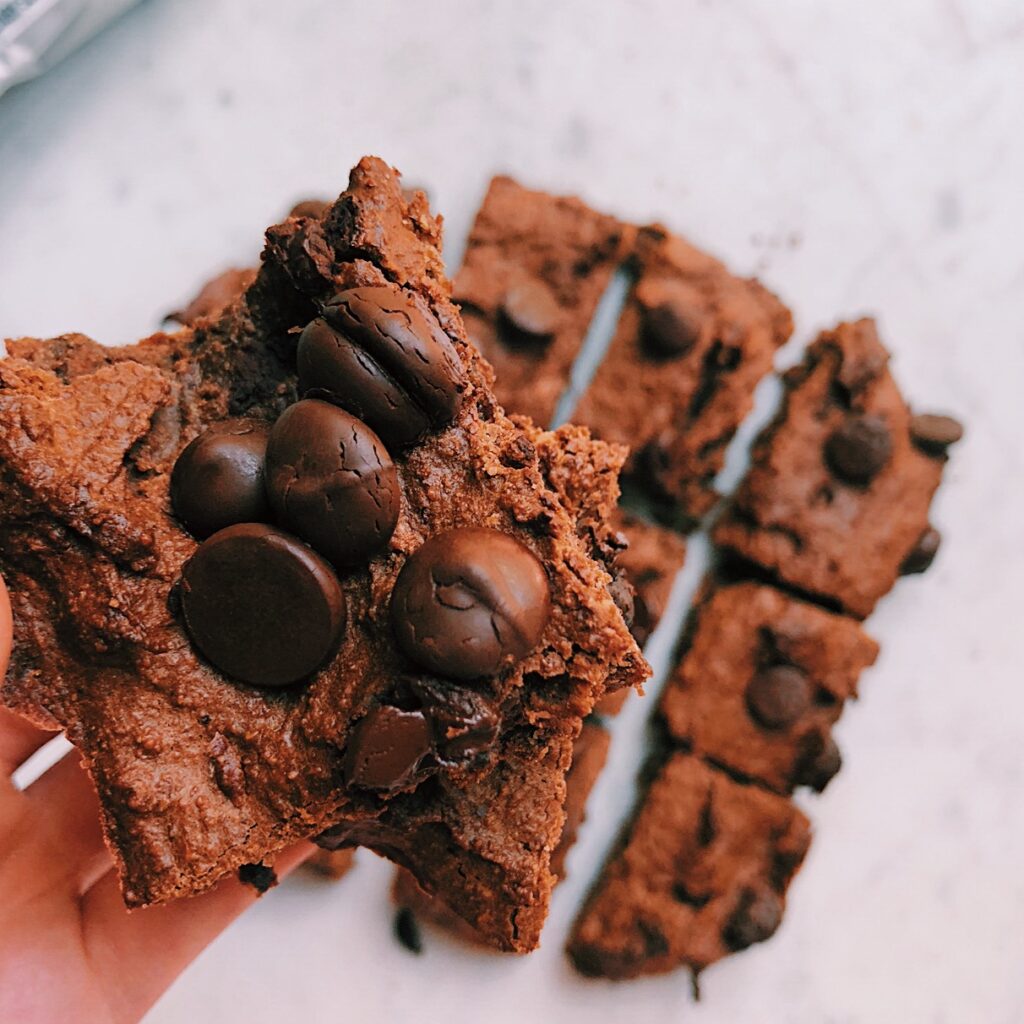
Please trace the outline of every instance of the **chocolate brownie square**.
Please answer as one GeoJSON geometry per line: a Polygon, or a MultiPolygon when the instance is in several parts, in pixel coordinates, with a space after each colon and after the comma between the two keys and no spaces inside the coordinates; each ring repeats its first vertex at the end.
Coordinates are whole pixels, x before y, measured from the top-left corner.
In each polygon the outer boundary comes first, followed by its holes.
{"type": "MultiPolygon", "coordinates": [[[[565,860],[577,837],[585,818],[586,804],[592,788],[604,766],[610,744],[610,733],[594,719],[583,723],[581,732],[574,745],[572,765],[566,777],[565,822],[560,840],[551,858],[552,870],[560,882],[566,877],[565,860]]],[[[480,945],[481,936],[461,918],[450,910],[442,897],[429,895],[418,884],[414,876],[403,868],[396,871],[393,887],[393,899],[397,906],[411,911],[417,916],[465,941],[480,945]]]]}
{"type": "Polygon", "coordinates": [[[689,754],[674,752],[657,772],[619,849],[611,857],[572,930],[567,949],[576,968],[585,975],[621,979],[668,972],[685,965],[697,973],[719,959],[772,936],[781,922],[788,885],[804,859],[810,840],[809,822],[790,800],[758,788],[738,783],[689,754]]]}
{"type": "MultiPolygon", "coordinates": [[[[581,720],[606,690],[639,684],[648,671],[608,591],[610,577],[578,533],[575,515],[547,483],[533,442],[503,414],[489,390],[490,372],[466,338],[440,265],[440,228],[421,194],[404,197],[396,173],[371,157],[354,169],[348,190],[318,218],[293,218],[269,230],[262,265],[252,285],[216,319],[118,351],[79,338],[14,343],[15,355],[0,364],[0,565],[15,607],[15,648],[1,694],[4,703],[40,724],[61,727],[80,749],[100,795],[104,827],[130,907],[199,892],[242,864],[258,863],[293,840],[331,830],[331,842],[369,846],[405,864],[498,947],[523,951],[535,946],[553,882],[548,856],[561,833],[565,775],[581,720]],[[376,319],[386,338],[408,340],[447,351],[439,391],[410,408],[410,417],[442,399],[458,398],[451,416],[389,452],[363,422],[340,409],[315,415],[350,423],[351,439],[329,451],[334,459],[377,458],[371,473],[356,465],[336,478],[380,509],[351,523],[380,549],[335,574],[324,558],[268,524],[243,524],[242,544],[276,545],[318,590],[325,616],[281,615],[281,628],[299,623],[294,643],[276,644],[274,660],[290,658],[347,620],[326,663],[293,685],[272,688],[232,680],[199,652],[197,634],[215,647],[234,626],[212,606],[198,623],[187,621],[193,582],[181,576],[220,532],[199,546],[174,513],[170,497],[171,470],[190,441],[229,418],[246,416],[250,432],[277,426],[297,408],[296,343],[304,326],[356,314],[376,319]],[[540,565],[551,608],[535,648],[508,662],[503,644],[521,649],[543,615],[487,641],[502,667],[469,685],[424,670],[402,603],[392,609],[392,590],[404,567],[453,556],[450,537],[482,529],[498,534],[516,566],[540,565]]],[[[530,593],[542,584],[535,569],[527,569],[530,593]]],[[[349,355],[355,342],[342,333],[339,349],[349,355]]]]}
{"type": "Polygon", "coordinates": [[[611,217],[594,211],[578,199],[528,190],[507,176],[494,177],[468,237],[464,261],[454,283],[454,299],[461,306],[467,333],[496,371],[495,393],[508,411],[529,416],[540,426],[549,425],[599,302],[613,274],[629,249],[634,230],[611,217]]]}
{"type": "Polygon", "coordinates": [[[723,466],[726,446],[752,407],[754,387],[771,370],[775,351],[792,333],[792,316],[779,300],[756,281],[735,277],[722,263],[657,224],[640,230],[632,260],[637,275],[609,349],[571,418],[592,428],[599,437],[627,445],[632,450],[628,473],[667,520],[690,526],[708,511],[717,499],[713,481],[723,466]]]}
{"type": "MultiPolygon", "coordinates": [[[[624,546],[614,555],[612,572],[618,582],[617,592],[624,585],[629,588],[621,604],[626,610],[632,634],[641,646],[645,644],[657,626],[666,608],[675,578],[685,561],[686,539],[674,530],[647,521],[623,509],[618,509],[617,522],[624,546]]],[[[614,715],[621,711],[629,692],[622,690],[608,695],[597,706],[597,713],[604,715],[614,715]]]]}
{"type": "Polygon", "coordinates": [[[660,712],[671,738],[695,754],[744,779],[755,781],[784,794],[803,784],[821,791],[839,768],[840,756],[830,732],[847,699],[856,698],[859,673],[876,659],[878,647],[854,619],[829,612],[767,586],[746,582],[715,588],[697,608],[685,653],[661,696],[660,712]]]}
{"type": "Polygon", "coordinates": [[[785,374],[786,395],[783,409],[754,446],[751,469],[712,535],[715,543],[778,580],[859,618],[866,617],[902,572],[921,571],[934,555],[939,536],[929,525],[929,505],[942,476],[947,447],[960,437],[960,426],[948,417],[911,415],[888,368],[889,355],[880,342],[873,320],[862,319],[822,333],[809,349],[803,362],[785,374]]]}

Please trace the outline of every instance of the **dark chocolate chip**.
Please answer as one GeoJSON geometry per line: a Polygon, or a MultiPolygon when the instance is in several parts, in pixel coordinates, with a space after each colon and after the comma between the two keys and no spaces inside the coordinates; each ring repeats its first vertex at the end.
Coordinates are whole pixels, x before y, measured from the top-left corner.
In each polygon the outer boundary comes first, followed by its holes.
{"type": "Polygon", "coordinates": [[[253,685],[275,688],[291,684],[313,672],[334,652],[345,624],[346,609],[343,591],[331,567],[298,539],[264,524],[241,524],[223,529],[202,543],[184,567],[181,584],[181,604],[188,633],[203,655],[224,674],[253,685]]]}
{"type": "Polygon", "coordinates": [[[430,419],[367,350],[333,328],[322,318],[310,322],[300,336],[297,352],[300,394],[309,397],[320,397],[344,408],[374,428],[386,443],[397,451],[412,445],[430,429],[430,419]]]}
{"type": "Polygon", "coordinates": [[[309,217],[320,218],[330,205],[329,201],[318,199],[307,199],[297,202],[287,215],[292,218],[305,217],[309,217]]]}
{"type": "Polygon", "coordinates": [[[261,897],[271,888],[279,884],[275,871],[270,867],[262,863],[242,864],[238,870],[238,877],[241,882],[254,888],[261,897]]]}
{"type": "Polygon", "coordinates": [[[675,359],[689,352],[700,339],[700,311],[673,300],[667,299],[654,305],[644,307],[641,313],[640,335],[644,347],[649,354],[661,359],[675,359]]]}
{"type": "Polygon", "coordinates": [[[403,947],[413,954],[420,955],[423,950],[422,936],[417,920],[411,909],[407,907],[400,907],[397,912],[394,921],[394,933],[396,938],[403,947]]]}
{"type": "Polygon", "coordinates": [[[393,791],[404,788],[415,782],[422,761],[432,750],[432,736],[430,724],[421,709],[408,711],[386,705],[374,708],[357,724],[347,747],[344,763],[345,778],[348,784],[372,790],[393,791]]]}
{"type": "Polygon", "coordinates": [[[829,783],[839,771],[842,765],[841,752],[829,733],[815,733],[809,739],[808,744],[796,767],[794,775],[794,784],[807,786],[818,792],[823,792],[829,783]]]}
{"type": "Polygon", "coordinates": [[[235,523],[264,521],[271,516],[264,484],[264,461],[269,430],[266,425],[247,419],[231,419],[219,423],[194,439],[178,457],[171,474],[170,493],[174,513],[195,536],[205,537],[235,523]]]}
{"type": "Polygon", "coordinates": [[[539,279],[524,279],[516,282],[509,286],[502,299],[500,310],[503,339],[513,347],[532,347],[546,344],[551,340],[558,328],[562,315],[558,300],[547,286],[539,279]]]}
{"type": "Polygon", "coordinates": [[[907,575],[923,573],[929,569],[935,558],[941,545],[941,533],[932,526],[928,526],[921,535],[912,549],[905,558],[900,568],[900,575],[907,575]]]}
{"type": "Polygon", "coordinates": [[[413,661],[436,674],[464,680],[495,674],[508,665],[524,658],[538,645],[550,612],[549,588],[543,567],[535,556],[515,538],[493,529],[466,527],[433,535],[404,563],[391,596],[391,622],[400,648],[413,661]]]}
{"type": "Polygon", "coordinates": [[[448,765],[461,765],[474,761],[487,754],[494,746],[501,720],[499,710],[491,700],[479,693],[441,681],[425,677],[408,679],[408,685],[431,726],[435,753],[439,762],[448,765]]]}
{"type": "Polygon", "coordinates": [[[781,922],[783,911],[782,901],[775,893],[767,889],[759,890],[745,889],[733,914],[726,925],[723,937],[732,950],[741,951],[756,943],[763,942],[773,935],[781,922]]]}
{"type": "Polygon", "coordinates": [[[886,423],[881,418],[869,415],[850,416],[828,438],[824,451],[827,463],[837,477],[848,482],[861,485],[867,484],[885,467],[892,455],[892,438],[886,423]]]}
{"type": "Polygon", "coordinates": [[[932,414],[919,414],[912,417],[910,423],[910,436],[914,443],[927,454],[934,456],[944,455],[947,449],[963,437],[963,426],[955,419],[946,415],[932,414]]]}
{"type": "Polygon", "coordinates": [[[290,406],[279,418],[270,432],[266,458],[267,488],[275,514],[282,523],[302,537],[338,567],[348,568],[362,563],[386,545],[397,523],[400,507],[400,489],[397,471],[383,443],[368,426],[337,406],[315,399],[307,399],[290,406]]]}
{"type": "Polygon", "coordinates": [[[805,673],[796,667],[788,665],[776,665],[759,670],[750,681],[746,691],[746,703],[751,716],[766,729],[786,729],[798,720],[810,707],[812,696],[810,681],[805,673]]]}
{"type": "Polygon", "coordinates": [[[440,429],[450,423],[458,412],[465,383],[465,373],[458,354],[433,314],[419,306],[399,288],[390,285],[354,288],[338,294],[324,307],[324,321],[315,321],[301,334],[297,354],[300,392],[320,394],[364,420],[395,448],[410,446],[431,427],[440,429]]]}

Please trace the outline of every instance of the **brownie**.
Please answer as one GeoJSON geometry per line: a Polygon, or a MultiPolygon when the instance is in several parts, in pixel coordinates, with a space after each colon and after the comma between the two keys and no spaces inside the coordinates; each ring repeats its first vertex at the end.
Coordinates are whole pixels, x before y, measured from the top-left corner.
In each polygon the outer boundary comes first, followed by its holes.
{"type": "MultiPolygon", "coordinates": [[[[605,763],[611,739],[606,729],[593,719],[584,723],[573,749],[572,767],[566,777],[565,822],[560,840],[551,857],[551,868],[559,881],[566,877],[565,860],[585,819],[586,804],[590,793],[605,763]]],[[[396,870],[393,888],[393,897],[397,906],[412,911],[416,916],[425,920],[465,941],[480,945],[481,937],[467,922],[450,910],[442,898],[429,895],[418,885],[414,876],[403,868],[396,870]]]]}
{"type": "Polygon", "coordinates": [[[535,947],[553,883],[549,855],[561,833],[564,780],[581,720],[605,691],[640,684],[648,670],[609,592],[610,577],[578,532],[575,515],[546,481],[533,443],[505,416],[490,392],[490,370],[467,341],[440,264],[440,227],[421,194],[403,196],[397,173],[370,157],[353,170],[348,190],[318,218],[294,218],[269,229],[261,267],[252,285],[217,318],[117,351],[80,338],[17,342],[0,366],[0,563],[14,606],[15,644],[2,701],[39,724],[61,727],[81,750],[100,796],[103,826],[130,907],[202,891],[243,864],[258,863],[293,840],[331,831],[323,840],[340,846],[366,845],[407,866],[497,947],[522,951],[535,947]],[[170,510],[170,474],[183,448],[205,429],[237,416],[268,424],[296,408],[295,339],[336,293],[375,288],[399,293],[403,307],[436,321],[464,370],[454,419],[393,456],[397,522],[384,548],[338,578],[348,623],[333,657],[301,684],[271,690],[232,682],[198,653],[182,626],[179,580],[200,549],[170,510]],[[402,620],[389,611],[394,583],[415,552],[440,534],[488,526],[542,567],[551,606],[535,649],[471,688],[421,675],[397,640],[402,620]],[[421,721],[427,713],[407,702],[422,694],[478,711],[493,727],[474,758],[449,764],[426,755],[403,785],[381,790],[363,782],[379,723],[421,721]]]}
{"type": "MultiPolygon", "coordinates": [[[[630,588],[626,618],[631,620],[631,631],[639,644],[643,646],[657,626],[666,608],[675,578],[685,561],[686,542],[683,536],[671,529],[647,521],[621,508],[614,515],[624,546],[615,554],[612,573],[630,588]]],[[[607,695],[595,709],[602,715],[614,715],[621,711],[629,692],[623,690],[607,695]]]]}
{"type": "Polygon", "coordinates": [[[317,849],[304,864],[307,869],[317,874],[336,881],[344,877],[354,865],[354,850],[349,848],[336,850],[317,849]]]}
{"type": "Polygon", "coordinates": [[[673,753],[655,775],[619,848],[614,852],[573,927],[567,949],[576,968],[585,975],[622,979],[667,972],[685,965],[696,973],[725,956],[771,937],[781,921],[788,885],[804,859],[810,840],[809,822],[790,800],[756,787],[741,784],[686,753],[673,753]]]}
{"type": "Polygon", "coordinates": [[[667,520],[688,527],[707,512],[717,500],[714,479],[723,466],[726,446],[752,407],[754,387],[771,370],[775,351],[792,333],[792,316],[777,298],[756,281],[735,277],[722,263],[657,224],[640,230],[632,257],[636,277],[606,355],[572,415],[573,421],[590,426],[598,436],[627,445],[631,450],[629,476],[667,520]]]}
{"type": "Polygon", "coordinates": [[[888,368],[889,355],[880,342],[873,320],[862,319],[822,333],[809,349],[803,362],[785,374],[785,406],[753,447],[751,469],[713,533],[714,542],[767,575],[850,614],[866,617],[903,571],[921,571],[920,546],[931,547],[925,567],[936,549],[938,536],[929,525],[929,508],[946,460],[945,448],[959,437],[959,425],[946,417],[912,416],[888,368]]]}
{"type": "Polygon", "coordinates": [[[464,261],[454,283],[455,301],[460,304],[468,335],[496,370],[495,394],[510,412],[528,415],[541,427],[549,424],[604,290],[629,249],[634,230],[611,217],[594,211],[578,199],[528,190],[507,176],[494,177],[468,237],[464,261]]]}
{"type": "Polygon", "coordinates": [[[877,658],[878,646],[853,619],[827,611],[763,585],[745,582],[713,589],[696,610],[685,653],[663,691],[659,710],[671,738],[695,754],[736,775],[787,794],[800,784],[822,791],[841,763],[830,729],[841,713],[846,700],[856,697],[859,674],[877,658]]]}
{"type": "Polygon", "coordinates": [[[254,268],[229,268],[206,282],[197,294],[182,309],[168,313],[166,319],[174,321],[184,326],[194,326],[201,319],[215,319],[233,302],[240,298],[254,280],[257,272],[254,268]]]}

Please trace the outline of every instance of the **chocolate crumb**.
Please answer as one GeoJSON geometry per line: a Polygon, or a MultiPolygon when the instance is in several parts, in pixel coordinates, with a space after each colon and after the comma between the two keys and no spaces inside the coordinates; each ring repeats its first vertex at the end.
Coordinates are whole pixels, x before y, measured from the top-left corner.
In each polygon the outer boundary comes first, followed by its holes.
{"type": "Polygon", "coordinates": [[[422,954],[423,948],[421,930],[414,914],[408,907],[402,907],[396,912],[393,929],[395,937],[404,948],[416,955],[422,954]]]}
{"type": "Polygon", "coordinates": [[[256,864],[242,864],[238,870],[238,878],[244,884],[252,886],[257,892],[261,896],[279,883],[275,872],[272,867],[262,863],[256,864]]]}

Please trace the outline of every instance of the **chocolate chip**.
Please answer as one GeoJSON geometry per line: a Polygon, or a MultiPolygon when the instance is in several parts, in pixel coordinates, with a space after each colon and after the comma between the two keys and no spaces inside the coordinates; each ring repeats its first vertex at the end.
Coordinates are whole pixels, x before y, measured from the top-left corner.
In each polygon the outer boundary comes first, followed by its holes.
{"type": "Polygon", "coordinates": [[[550,612],[549,588],[544,570],[537,558],[515,538],[493,529],[465,527],[432,536],[405,563],[394,586],[391,601],[391,619],[397,642],[405,654],[419,665],[439,675],[465,680],[495,674],[511,663],[523,659],[538,645],[550,612]]]}
{"type": "Polygon", "coordinates": [[[783,911],[782,901],[775,893],[765,889],[759,891],[745,889],[732,916],[726,925],[723,937],[733,951],[741,951],[756,943],[764,941],[773,935],[781,922],[783,911]]]}
{"type": "Polygon", "coordinates": [[[279,884],[275,871],[270,867],[262,863],[240,865],[238,872],[238,877],[241,882],[254,888],[261,897],[271,888],[279,884]]]}
{"type": "Polygon", "coordinates": [[[667,297],[654,304],[641,308],[641,338],[646,352],[658,358],[667,359],[678,358],[691,351],[700,339],[703,318],[700,310],[667,297]]]}
{"type": "Polygon", "coordinates": [[[941,533],[936,529],[929,525],[921,535],[900,566],[900,575],[907,575],[923,573],[931,566],[941,545],[941,533]]]}
{"type": "Polygon", "coordinates": [[[806,748],[797,764],[794,776],[794,785],[805,785],[820,793],[824,791],[829,783],[839,771],[842,765],[841,752],[829,733],[815,733],[809,737],[806,748]]]}
{"type": "Polygon", "coordinates": [[[239,418],[223,421],[197,437],[182,451],[173,468],[170,484],[170,496],[174,513],[195,536],[204,537],[232,524],[267,520],[271,515],[264,485],[264,461],[269,430],[265,425],[252,420],[239,418]]]}
{"type": "Polygon", "coordinates": [[[389,706],[381,706],[373,709],[357,724],[347,747],[344,763],[345,778],[348,784],[372,790],[393,791],[407,787],[415,780],[422,761],[432,750],[432,737],[430,724],[421,710],[408,711],[389,706]]]}
{"type": "Polygon", "coordinates": [[[293,683],[315,671],[335,650],[347,617],[342,587],[328,564],[300,541],[272,527],[260,524],[242,524],[223,529],[202,543],[184,567],[181,585],[182,611],[190,637],[206,658],[220,671],[243,682],[263,687],[280,687],[293,683]]]}
{"type": "Polygon", "coordinates": [[[297,354],[300,393],[323,396],[367,422],[386,442],[397,449],[410,446],[432,427],[439,429],[451,422],[458,412],[466,377],[458,354],[433,314],[418,307],[401,289],[390,285],[354,288],[336,295],[324,309],[324,318],[309,325],[300,337],[297,354]]]}
{"type": "Polygon", "coordinates": [[[829,436],[824,449],[826,460],[837,477],[851,483],[864,485],[870,482],[887,464],[892,454],[892,439],[886,423],[880,418],[870,415],[850,416],[829,436]]]}
{"type": "Polygon", "coordinates": [[[397,471],[383,443],[368,426],[337,406],[315,399],[307,399],[290,406],[279,418],[270,432],[266,458],[267,487],[274,511],[281,522],[302,537],[338,567],[350,567],[363,562],[386,545],[397,523],[400,507],[400,490],[397,471]]]}
{"type": "Polygon", "coordinates": [[[287,215],[292,218],[305,217],[309,217],[320,218],[330,205],[329,201],[317,199],[307,199],[297,202],[287,215]]]}
{"type": "Polygon", "coordinates": [[[959,441],[963,435],[963,426],[955,419],[946,415],[932,414],[920,414],[912,417],[910,423],[910,436],[914,443],[927,454],[934,456],[942,456],[950,446],[959,441]]]}
{"type": "Polygon", "coordinates": [[[501,323],[504,340],[513,347],[532,347],[548,343],[556,332],[562,316],[561,309],[557,299],[548,287],[538,279],[525,279],[513,283],[505,292],[500,307],[501,323]]]}
{"type": "Polygon", "coordinates": [[[408,679],[410,690],[431,725],[435,755],[439,762],[448,765],[462,765],[479,759],[493,748],[501,721],[499,710],[491,700],[479,693],[426,677],[408,679]]]}
{"type": "Polygon", "coordinates": [[[766,729],[785,729],[799,719],[810,708],[812,696],[810,681],[805,673],[796,667],[788,665],[775,665],[763,669],[756,673],[747,686],[746,703],[751,716],[766,729]]]}
{"type": "Polygon", "coordinates": [[[417,921],[411,909],[407,907],[400,907],[397,912],[394,921],[394,934],[399,943],[410,952],[419,955],[423,950],[422,935],[417,921]]]}

